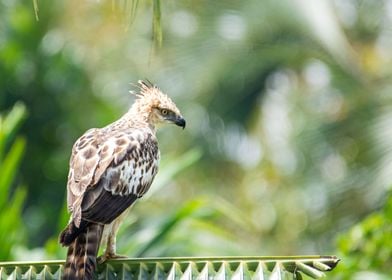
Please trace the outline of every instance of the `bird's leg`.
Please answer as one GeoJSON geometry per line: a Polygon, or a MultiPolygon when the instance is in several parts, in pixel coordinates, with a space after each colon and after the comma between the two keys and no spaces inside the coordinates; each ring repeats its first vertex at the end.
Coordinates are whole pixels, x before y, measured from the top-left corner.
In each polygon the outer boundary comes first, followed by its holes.
{"type": "Polygon", "coordinates": [[[109,234],[107,241],[107,245],[104,254],[97,259],[98,263],[100,264],[108,260],[112,259],[123,258],[127,258],[127,256],[121,255],[116,254],[116,235],[118,230],[119,224],[120,223],[114,223],[112,229],[112,230],[109,234]],[[117,225],[116,227],[114,226],[117,225]]]}
{"type": "Polygon", "coordinates": [[[107,259],[123,258],[127,258],[127,256],[122,255],[118,255],[116,252],[116,236],[118,229],[119,225],[117,225],[116,229],[113,229],[113,234],[110,235],[108,239],[106,250],[104,255],[106,255],[107,259]]]}
{"type": "Polygon", "coordinates": [[[119,258],[127,258],[127,256],[121,255],[116,254],[116,236],[120,225],[128,212],[128,210],[126,210],[111,224],[111,227],[107,238],[107,242],[105,251],[103,255],[98,258],[98,263],[102,263],[106,261],[107,260],[119,258]]]}

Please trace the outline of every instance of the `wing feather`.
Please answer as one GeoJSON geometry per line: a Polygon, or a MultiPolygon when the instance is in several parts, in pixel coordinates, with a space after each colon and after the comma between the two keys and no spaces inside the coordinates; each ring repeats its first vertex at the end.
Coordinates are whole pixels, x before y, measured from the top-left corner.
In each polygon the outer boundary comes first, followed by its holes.
{"type": "Polygon", "coordinates": [[[83,220],[98,223],[106,224],[110,223],[122,213],[136,201],[138,197],[136,195],[132,194],[126,196],[114,195],[107,191],[102,188],[99,196],[94,200],[92,204],[87,207],[86,208],[83,202],[82,209],[82,214],[83,220]]]}
{"type": "MultiPolygon", "coordinates": [[[[132,197],[131,190],[140,190],[140,186],[133,186],[137,181],[131,176],[141,175],[133,169],[136,167],[135,160],[146,161],[143,154],[151,156],[155,153],[151,160],[156,160],[159,155],[155,137],[141,137],[143,131],[138,130],[123,132],[117,132],[111,135],[104,134],[98,129],[91,129],[77,140],[73,148],[70,163],[70,169],[68,179],[68,206],[74,220],[76,226],[79,226],[81,219],[97,220],[96,215],[90,213],[98,213],[106,207],[114,215],[119,215],[123,211],[122,207],[130,206],[134,200],[133,198],[124,199],[115,197],[129,195],[132,197]],[[128,166],[124,166],[122,170],[126,167],[129,169],[126,176],[120,171],[113,168],[124,163],[125,159],[129,161],[128,166]],[[144,140],[148,141],[150,146],[154,146],[153,152],[145,153],[141,152],[147,147],[144,144],[144,140]],[[106,193],[110,193],[112,197],[110,200],[112,205],[119,209],[115,211],[108,206],[109,200],[106,193]]],[[[103,218],[102,222],[106,222],[109,218],[103,218]]],[[[154,174],[147,186],[151,184],[154,174]]],[[[135,195],[136,198],[143,194],[135,195]]]]}
{"type": "Polygon", "coordinates": [[[94,128],[89,130],[80,137],[75,143],[72,149],[67,186],[67,199],[68,209],[73,213],[74,205],[77,202],[79,197],[83,195],[99,162],[99,158],[98,151],[100,139],[99,129],[94,128]]]}
{"type": "MultiPolygon", "coordinates": [[[[121,154],[121,158],[126,154],[127,146],[131,145],[129,138],[126,133],[121,133],[120,136],[104,139],[100,134],[97,129],[93,129],[86,132],[83,136],[78,139],[74,145],[72,155],[70,161],[70,169],[68,179],[68,191],[71,197],[78,197],[82,195],[88,187],[93,186],[98,183],[101,177],[113,160],[118,158],[117,154],[121,154]],[[122,145],[117,145],[117,143],[120,138],[122,145]]],[[[74,199],[68,200],[68,206],[72,206],[74,199]]]]}

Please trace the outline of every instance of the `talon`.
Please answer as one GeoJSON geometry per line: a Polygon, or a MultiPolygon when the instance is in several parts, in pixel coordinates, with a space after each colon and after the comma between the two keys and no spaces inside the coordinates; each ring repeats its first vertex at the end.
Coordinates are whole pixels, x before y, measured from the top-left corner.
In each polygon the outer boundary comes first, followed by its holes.
{"type": "Polygon", "coordinates": [[[128,256],[115,254],[110,254],[110,257],[107,259],[117,259],[128,258],[128,256]]]}
{"type": "Polygon", "coordinates": [[[102,255],[97,258],[97,263],[100,264],[101,264],[111,259],[115,259],[128,258],[128,256],[115,254],[113,253],[106,253],[102,255]]]}
{"type": "Polygon", "coordinates": [[[100,255],[102,256],[97,257],[97,263],[100,264],[104,263],[107,259],[108,258],[104,255],[100,255]]]}

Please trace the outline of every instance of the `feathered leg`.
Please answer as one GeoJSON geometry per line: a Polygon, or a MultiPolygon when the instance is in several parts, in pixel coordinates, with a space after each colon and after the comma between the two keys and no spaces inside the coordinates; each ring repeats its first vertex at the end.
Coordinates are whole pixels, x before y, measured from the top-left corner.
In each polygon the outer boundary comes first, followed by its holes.
{"type": "Polygon", "coordinates": [[[69,246],[65,265],[64,270],[63,280],[89,280],[93,279],[96,266],[96,257],[98,252],[99,246],[101,240],[103,225],[93,223],[89,223],[85,228],[76,238],[69,246]]]}

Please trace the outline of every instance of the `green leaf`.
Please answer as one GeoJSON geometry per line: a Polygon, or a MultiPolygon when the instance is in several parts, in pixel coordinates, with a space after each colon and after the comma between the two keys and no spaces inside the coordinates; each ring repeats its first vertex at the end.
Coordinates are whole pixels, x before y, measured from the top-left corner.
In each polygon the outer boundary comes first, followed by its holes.
{"type": "Polygon", "coordinates": [[[210,205],[220,213],[234,222],[240,227],[243,228],[248,228],[253,226],[253,223],[251,219],[240,209],[233,204],[223,199],[219,198],[214,198],[214,201],[208,204],[210,205]]]}
{"type": "Polygon", "coordinates": [[[138,0],[128,0],[130,1],[125,1],[124,6],[124,10],[126,14],[126,18],[127,28],[128,28],[132,25],[135,20],[139,2],[138,0]]]}
{"type": "Polygon", "coordinates": [[[33,0],[33,4],[35,15],[37,21],[39,20],[38,11],[39,13],[38,0],[33,0]]]}
{"type": "Polygon", "coordinates": [[[10,112],[4,117],[0,116],[0,163],[2,159],[5,152],[6,145],[14,136],[16,132],[19,128],[26,115],[26,111],[25,106],[21,103],[16,103],[10,112]]]}
{"type": "Polygon", "coordinates": [[[161,7],[160,0],[153,0],[153,35],[154,47],[155,51],[161,47],[162,45],[162,36],[161,15],[161,7]]]}
{"type": "Polygon", "coordinates": [[[202,157],[202,153],[201,149],[197,148],[193,148],[181,156],[177,158],[170,158],[166,161],[161,163],[160,170],[154,183],[149,191],[145,197],[153,196],[155,192],[159,191],[162,187],[166,186],[176,175],[198,161],[202,157]]]}
{"type": "Polygon", "coordinates": [[[9,113],[5,117],[0,116],[0,245],[0,259],[5,259],[11,257],[15,245],[20,245],[24,234],[24,229],[21,218],[23,205],[26,195],[26,187],[16,187],[11,196],[11,187],[13,183],[26,146],[24,138],[18,137],[11,145],[8,152],[5,151],[7,145],[13,138],[25,115],[25,108],[21,103],[17,103],[9,113]]]}
{"type": "Polygon", "coordinates": [[[158,230],[156,235],[136,253],[136,256],[142,256],[151,248],[158,243],[168,235],[173,228],[185,219],[192,215],[202,207],[203,202],[199,200],[193,200],[186,203],[183,207],[178,210],[173,214],[166,219],[166,220],[158,230]]]}
{"type": "Polygon", "coordinates": [[[5,158],[3,162],[0,162],[0,209],[4,208],[6,202],[8,198],[8,194],[10,190],[11,185],[15,177],[19,164],[24,152],[25,146],[25,140],[22,138],[17,138],[11,147],[10,151],[5,158]]]}
{"type": "Polygon", "coordinates": [[[25,187],[18,187],[15,192],[11,200],[8,202],[7,207],[0,212],[0,242],[1,246],[0,253],[0,258],[3,259],[7,258],[11,255],[13,246],[16,244],[20,244],[24,234],[24,231],[20,224],[21,224],[21,214],[23,206],[27,192],[25,187]]]}

